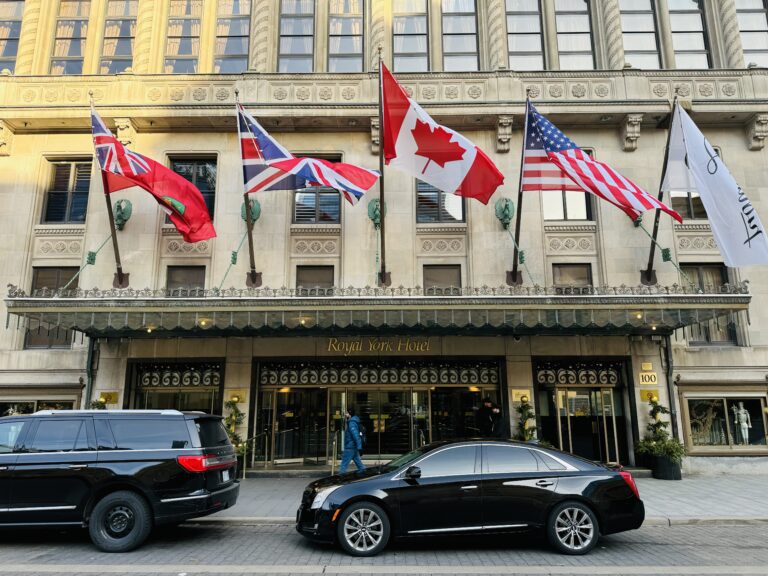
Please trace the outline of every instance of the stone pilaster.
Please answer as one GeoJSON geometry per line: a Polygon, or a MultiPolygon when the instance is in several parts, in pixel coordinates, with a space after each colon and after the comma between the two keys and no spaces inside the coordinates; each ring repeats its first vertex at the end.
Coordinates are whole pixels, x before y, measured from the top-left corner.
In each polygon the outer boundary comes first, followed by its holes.
{"type": "Polygon", "coordinates": [[[508,69],[508,55],[506,31],[505,5],[504,0],[488,0],[487,14],[488,30],[489,62],[491,70],[508,69]]]}
{"type": "Polygon", "coordinates": [[[382,56],[385,62],[389,61],[391,66],[392,43],[391,36],[387,34],[387,22],[391,20],[391,3],[373,0],[371,4],[371,30],[369,47],[370,51],[370,71],[377,71],[379,63],[379,47],[382,47],[382,56]]]}
{"type": "MultiPolygon", "coordinates": [[[[269,0],[256,0],[252,5],[253,15],[252,20],[250,66],[254,71],[264,73],[274,71],[269,69],[269,61],[270,47],[273,36],[273,32],[277,27],[277,16],[272,14],[272,4],[275,4],[269,0]]],[[[274,37],[275,43],[277,42],[277,37],[274,37]]]]}
{"type": "Polygon", "coordinates": [[[541,3],[542,11],[542,18],[544,23],[543,34],[545,44],[546,66],[548,70],[559,70],[559,55],[557,41],[557,31],[554,4],[554,1],[545,0],[541,3]]]}
{"type": "Polygon", "coordinates": [[[603,43],[605,47],[605,68],[610,69],[622,69],[624,65],[624,57],[623,38],[621,26],[621,17],[619,4],[618,0],[602,0],[599,3],[603,25],[602,29],[604,34],[603,43]]]}
{"type": "Polygon", "coordinates": [[[139,4],[139,8],[137,16],[135,46],[133,61],[133,71],[137,73],[144,74],[151,72],[150,65],[153,30],[153,24],[156,14],[155,5],[157,0],[143,0],[139,4]]]}
{"type": "Polygon", "coordinates": [[[745,64],[745,59],[742,46],[737,16],[736,7],[734,0],[719,0],[715,3],[718,8],[721,27],[722,38],[724,49],[725,67],[732,69],[744,68],[745,64]]]}
{"type": "Polygon", "coordinates": [[[15,70],[15,75],[28,75],[33,73],[33,64],[37,40],[37,35],[43,33],[39,28],[41,13],[41,8],[43,0],[27,0],[25,3],[19,47],[17,55],[15,70]]]}

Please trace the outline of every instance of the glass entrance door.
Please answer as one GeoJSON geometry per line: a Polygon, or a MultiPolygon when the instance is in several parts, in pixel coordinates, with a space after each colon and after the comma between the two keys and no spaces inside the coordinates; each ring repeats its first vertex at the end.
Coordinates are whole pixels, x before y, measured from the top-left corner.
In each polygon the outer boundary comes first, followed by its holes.
{"type": "Polygon", "coordinates": [[[620,443],[625,437],[623,414],[621,408],[621,400],[614,388],[556,388],[550,396],[551,403],[549,413],[556,415],[557,439],[561,449],[591,460],[613,463],[619,463],[622,455],[619,449],[620,443]]]}
{"type": "Polygon", "coordinates": [[[305,389],[297,388],[284,391],[276,391],[274,418],[273,451],[273,460],[276,464],[289,463],[320,464],[325,462],[327,428],[326,391],[318,388],[305,389]]]}

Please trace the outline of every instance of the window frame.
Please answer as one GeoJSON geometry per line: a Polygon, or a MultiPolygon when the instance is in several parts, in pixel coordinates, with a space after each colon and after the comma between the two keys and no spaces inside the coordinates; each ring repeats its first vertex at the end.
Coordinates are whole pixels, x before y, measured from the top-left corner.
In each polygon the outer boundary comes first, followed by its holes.
{"type": "Polygon", "coordinates": [[[90,26],[90,19],[92,15],[93,4],[93,0],[79,0],[79,1],[88,3],[88,16],[75,16],[73,17],[61,16],[62,1],[60,0],[58,4],[56,15],[54,20],[53,43],[50,57],[49,72],[50,76],[76,76],[84,74],[85,51],[88,34],[90,26]],[[68,40],[73,41],[76,39],[83,42],[83,51],[82,55],[77,57],[71,56],[55,56],[56,44],[58,40],[68,40]],[[85,21],[85,29],[84,36],[73,36],[63,37],[58,36],[59,22],[62,20],[81,21],[85,21]],[[80,60],[81,67],[79,72],[75,73],[68,73],[64,71],[60,74],[56,74],[53,70],[55,62],[74,62],[80,60]]]}
{"type": "MultiPolygon", "coordinates": [[[[21,15],[17,18],[12,18],[6,21],[6,23],[11,24],[18,21],[18,35],[14,37],[9,35],[9,37],[1,40],[6,41],[6,49],[7,47],[7,43],[14,41],[16,42],[16,49],[13,57],[0,55],[0,71],[7,69],[13,74],[15,73],[15,69],[17,62],[19,45],[23,23],[24,13],[26,5],[24,1],[21,1],[21,15]]],[[[15,4],[19,3],[18,0],[7,0],[1,3],[12,2],[15,4]]]]}
{"type": "Polygon", "coordinates": [[[595,222],[593,195],[587,192],[581,192],[565,190],[548,190],[542,192],[542,218],[544,222],[577,222],[590,223],[595,222]],[[568,213],[567,192],[572,192],[584,195],[586,210],[586,218],[569,218],[568,213]],[[552,195],[559,194],[562,200],[563,212],[563,218],[547,218],[545,212],[543,202],[543,194],[552,195]]]}
{"type": "Polygon", "coordinates": [[[217,7],[216,21],[215,27],[213,74],[239,74],[245,72],[249,69],[250,61],[251,37],[252,28],[251,23],[251,19],[253,11],[253,0],[248,0],[249,4],[247,14],[245,15],[224,14],[219,11],[221,7],[217,7]],[[248,22],[248,35],[220,35],[218,31],[220,20],[243,20],[248,22]],[[219,40],[223,38],[246,38],[246,49],[245,53],[232,54],[218,53],[218,48],[219,40]],[[225,61],[242,59],[245,58],[245,68],[237,72],[228,71],[224,72],[217,70],[217,61],[219,66],[225,61]]]}
{"type": "Polygon", "coordinates": [[[49,183],[45,190],[42,212],[40,218],[40,223],[44,225],[78,225],[83,226],[86,224],[88,211],[88,201],[90,198],[90,191],[92,180],[94,157],[84,158],[60,159],[46,159],[51,168],[49,183]],[[88,174],[89,184],[87,193],[88,199],[85,204],[85,209],[82,221],[72,219],[72,211],[73,197],[76,191],[75,188],[77,180],[77,171],[76,166],[80,164],[89,164],[90,166],[88,174]],[[50,200],[50,192],[58,193],[67,192],[67,200],[65,210],[65,217],[62,221],[50,220],[46,218],[50,200]],[[67,163],[70,167],[69,179],[66,191],[60,190],[53,190],[56,171],[55,165],[65,165],[67,163]]]}
{"type": "Polygon", "coordinates": [[[310,186],[305,188],[297,189],[293,191],[293,206],[291,223],[294,225],[304,225],[308,226],[323,225],[340,225],[342,218],[342,197],[341,193],[333,188],[322,186],[310,186]],[[312,194],[315,198],[315,203],[314,207],[315,213],[313,220],[309,221],[297,220],[297,215],[296,211],[298,194],[312,194]],[[328,195],[335,194],[337,199],[338,211],[338,219],[331,221],[322,221],[319,217],[321,211],[319,198],[322,193],[328,195]]]}
{"type": "MultiPolygon", "coordinates": [[[[418,459],[407,465],[405,469],[398,473],[392,480],[395,480],[404,478],[405,472],[411,467],[420,467],[420,464],[429,458],[437,455],[443,452],[450,450],[462,448],[471,448],[475,450],[475,462],[473,472],[470,474],[452,474],[442,476],[444,477],[456,477],[480,475],[481,473],[481,458],[479,449],[480,445],[476,444],[459,444],[438,449],[427,453],[418,459]]],[[[430,476],[425,476],[423,477],[427,478],[430,476]]]]}
{"type": "MultiPolygon", "coordinates": [[[[67,283],[72,282],[71,287],[75,290],[79,285],[79,277],[73,281],[71,278],[66,281],[62,281],[62,274],[66,271],[73,276],[77,274],[80,269],[76,266],[33,266],[31,282],[30,295],[34,296],[38,290],[45,288],[53,290],[58,290],[64,287],[67,283]],[[50,271],[52,270],[56,272],[56,286],[36,286],[38,280],[38,276],[41,270],[50,271]]],[[[43,329],[47,332],[45,344],[30,344],[29,339],[30,334],[33,330],[29,327],[24,331],[24,335],[23,350],[43,350],[70,349],[72,345],[72,335],[69,330],[65,330],[62,339],[57,338],[58,328],[53,331],[48,328],[43,328],[42,324],[38,321],[37,331],[39,335],[43,329]]]]}
{"type": "Polygon", "coordinates": [[[106,12],[103,27],[103,33],[101,39],[102,43],[99,62],[99,74],[106,75],[110,75],[122,73],[128,69],[133,67],[136,32],[138,17],[138,2],[141,0],[136,0],[137,10],[136,16],[128,17],[124,16],[114,17],[109,17],[109,5],[113,0],[106,0],[105,8],[106,12]],[[122,56],[110,57],[105,56],[104,51],[107,40],[110,39],[120,40],[127,37],[120,36],[107,36],[107,30],[110,21],[122,21],[124,20],[132,20],[134,24],[134,28],[133,35],[128,37],[131,41],[131,56],[128,58],[122,56]],[[129,62],[129,65],[117,72],[102,72],[105,61],[112,61],[129,62]]]}
{"type": "Polygon", "coordinates": [[[203,264],[170,264],[166,266],[166,275],[165,288],[166,292],[169,297],[176,297],[192,295],[202,295],[205,290],[207,275],[207,266],[203,264]],[[181,269],[192,270],[198,272],[202,271],[202,281],[200,286],[180,286],[172,288],[169,284],[170,280],[170,275],[172,270],[183,270],[181,269]]]}
{"type": "Polygon", "coordinates": [[[168,0],[169,11],[166,21],[166,27],[163,66],[163,70],[164,74],[195,74],[199,72],[200,62],[200,50],[203,31],[203,18],[205,14],[205,0],[201,1],[200,15],[184,16],[172,16],[170,12],[170,3],[174,0],[168,0]],[[198,42],[198,49],[196,54],[192,55],[169,55],[169,40],[173,38],[178,39],[190,38],[191,39],[197,38],[198,42]],[[196,21],[197,19],[199,31],[198,36],[170,35],[170,24],[171,20],[196,21]],[[194,62],[194,66],[192,71],[182,71],[168,70],[169,60],[174,60],[174,68],[176,62],[180,61],[194,62]]]}
{"type": "Polygon", "coordinates": [[[297,264],[295,267],[295,288],[297,296],[332,296],[333,294],[336,282],[336,266],[332,264],[297,264]],[[299,275],[300,270],[322,270],[326,271],[330,270],[331,274],[331,286],[319,286],[321,285],[306,286],[300,284],[299,275]]]}
{"type": "Polygon", "coordinates": [[[560,49],[559,38],[561,34],[565,35],[588,34],[590,41],[590,54],[592,62],[592,67],[586,70],[593,71],[597,69],[597,65],[595,49],[595,36],[593,22],[593,3],[589,0],[584,0],[586,7],[585,11],[562,10],[558,11],[556,4],[557,0],[554,0],[554,10],[555,40],[557,45],[559,66],[560,70],[572,71],[585,70],[582,68],[563,68],[562,59],[562,54],[587,54],[583,51],[569,51],[565,52],[560,49]],[[568,16],[569,15],[582,15],[586,13],[589,26],[588,32],[560,32],[557,25],[558,15],[568,16]]]}
{"type": "Polygon", "coordinates": [[[675,47],[674,40],[675,33],[687,33],[683,30],[675,31],[673,21],[673,15],[678,14],[699,14],[703,28],[700,32],[702,36],[704,46],[704,50],[707,60],[707,66],[704,68],[696,68],[693,70],[707,70],[712,69],[713,65],[712,56],[707,19],[707,14],[703,0],[689,0],[698,4],[698,10],[677,10],[669,9],[670,31],[671,40],[672,44],[671,48],[675,56],[675,65],[676,69],[689,69],[687,68],[681,68],[677,62],[677,58],[678,54],[701,54],[702,50],[679,50],[675,47]]]}
{"type": "Polygon", "coordinates": [[[594,287],[594,276],[592,262],[554,262],[552,265],[552,285],[556,288],[566,288],[581,289],[594,287]],[[555,277],[555,268],[577,268],[579,267],[587,267],[589,280],[586,285],[560,284],[557,283],[555,277]]]}
{"type": "MultiPolygon", "coordinates": [[[[719,319],[713,319],[690,326],[685,329],[688,346],[695,347],[706,347],[710,346],[721,347],[726,347],[739,346],[738,330],[738,326],[727,324],[725,332],[729,335],[729,340],[712,340],[710,332],[709,323],[716,322],[719,328],[719,319]],[[698,328],[699,333],[705,336],[705,340],[696,340],[692,339],[694,326],[698,328]]],[[[706,287],[703,283],[704,276],[703,271],[707,269],[719,268],[721,275],[721,285],[729,283],[731,273],[729,268],[722,263],[714,262],[706,263],[708,262],[691,263],[685,262],[680,264],[680,268],[689,280],[692,280],[691,275],[686,273],[693,269],[697,270],[696,276],[698,279],[697,288],[706,294],[706,287]]],[[[681,278],[681,282],[684,286],[688,284],[688,280],[681,278]]]]}
{"type": "MultiPolygon", "coordinates": [[[[218,154],[208,154],[184,155],[170,154],[168,157],[169,169],[186,180],[194,185],[201,193],[208,209],[210,220],[214,222],[219,179],[218,178],[219,173],[218,166],[218,154]],[[211,162],[215,165],[216,177],[213,193],[200,190],[197,184],[198,179],[197,170],[193,170],[194,178],[191,180],[175,170],[174,166],[176,162],[183,163],[200,163],[211,162]],[[208,202],[208,197],[212,197],[212,206],[208,202]]],[[[165,224],[171,224],[170,218],[166,215],[164,220],[165,224]]]]}
{"type": "Polygon", "coordinates": [[[393,64],[393,72],[398,73],[404,73],[397,68],[397,57],[426,57],[426,70],[417,71],[414,73],[425,73],[431,71],[430,44],[431,39],[430,28],[430,2],[425,0],[425,12],[395,12],[393,8],[392,14],[393,24],[392,28],[393,64]],[[416,16],[423,17],[426,25],[425,33],[421,34],[409,33],[405,33],[399,34],[395,33],[394,20],[397,17],[414,17],[416,16]],[[421,37],[425,37],[425,41],[426,51],[422,53],[414,52],[396,52],[396,37],[421,37]]]}
{"type": "MultiPolygon", "coordinates": [[[[495,476],[503,476],[519,474],[527,474],[542,472],[546,472],[550,469],[542,470],[538,459],[535,452],[528,448],[520,446],[508,445],[492,443],[484,443],[482,447],[483,451],[482,462],[482,470],[484,475],[495,476]],[[492,449],[525,451],[530,456],[534,463],[535,469],[524,470],[490,471],[490,466],[491,458],[489,453],[492,449]]],[[[507,418],[505,414],[501,414],[501,418],[507,418]]]]}
{"type": "MultiPolygon", "coordinates": [[[[657,0],[649,0],[650,6],[650,10],[632,10],[620,9],[620,18],[625,14],[646,15],[650,14],[653,22],[653,35],[655,43],[655,48],[653,51],[649,50],[627,50],[623,41],[625,60],[625,64],[627,61],[627,54],[656,54],[658,65],[653,70],[663,69],[661,45],[659,33],[657,0]]],[[[622,23],[622,40],[629,35],[647,35],[648,32],[629,31],[629,32],[624,31],[622,23]]],[[[645,68],[638,67],[638,69],[645,69],[650,70],[651,68],[643,67],[645,68]]],[[[628,62],[634,67],[636,66],[630,61],[628,62]]]]}
{"type": "Polygon", "coordinates": [[[423,291],[425,295],[437,295],[435,296],[448,295],[457,296],[461,295],[463,288],[462,279],[463,281],[463,272],[461,264],[445,263],[429,263],[422,265],[422,279],[423,291]],[[427,287],[426,276],[427,269],[441,269],[458,271],[459,285],[447,285],[441,286],[435,285],[427,287]]]}
{"type": "Polygon", "coordinates": [[[366,14],[364,0],[360,0],[361,12],[353,15],[339,14],[332,13],[329,4],[327,28],[328,26],[328,45],[326,65],[328,73],[361,73],[365,71],[366,36],[365,32],[366,14]],[[361,24],[361,30],[360,34],[331,34],[331,22],[333,18],[339,18],[351,20],[360,18],[361,24]],[[361,49],[359,54],[349,53],[331,53],[331,41],[335,38],[360,38],[361,49]],[[331,71],[331,62],[333,58],[341,60],[352,60],[359,59],[360,69],[353,71],[331,71]]]}
{"type": "Polygon", "coordinates": [[[534,15],[538,16],[539,24],[539,31],[538,33],[540,48],[539,52],[532,52],[528,51],[520,52],[512,52],[509,40],[511,36],[520,36],[533,35],[533,33],[527,32],[510,32],[508,26],[506,36],[508,61],[507,59],[507,65],[510,70],[519,71],[535,71],[548,69],[545,38],[544,31],[544,19],[542,9],[542,0],[536,0],[538,8],[537,12],[513,10],[511,12],[508,7],[507,0],[505,0],[505,18],[508,20],[512,16],[517,15],[530,16],[534,15]],[[542,66],[540,69],[534,68],[530,69],[524,68],[516,68],[512,66],[512,62],[513,54],[517,56],[528,56],[541,54],[542,66]]]}
{"type": "Polygon", "coordinates": [[[284,18],[297,19],[309,19],[309,15],[301,14],[297,15],[291,14],[286,14],[283,9],[285,0],[280,0],[279,6],[277,36],[278,40],[277,53],[277,72],[284,74],[310,74],[315,72],[315,66],[317,26],[317,2],[312,0],[313,4],[311,35],[282,34],[282,23],[284,18]],[[307,55],[285,54],[282,51],[282,37],[299,38],[303,38],[312,37],[312,53],[307,55]],[[312,64],[311,70],[304,72],[286,70],[284,73],[281,69],[281,62],[284,60],[296,60],[300,58],[305,59],[309,58],[312,64]]]}
{"type": "Polygon", "coordinates": [[[480,41],[479,37],[480,31],[480,24],[478,11],[477,0],[473,0],[474,8],[474,12],[447,12],[443,9],[445,0],[441,0],[441,12],[440,16],[441,34],[442,64],[443,71],[447,71],[451,73],[472,72],[476,72],[480,71],[480,41]],[[447,52],[445,45],[446,37],[457,36],[467,36],[470,34],[462,33],[445,33],[445,22],[446,16],[451,17],[462,17],[473,16],[475,23],[475,30],[473,34],[475,39],[475,48],[474,52],[447,52]],[[447,70],[446,65],[446,57],[457,56],[464,57],[470,56],[474,54],[476,67],[473,69],[451,70],[447,70]]]}
{"type": "Polygon", "coordinates": [[[467,223],[466,204],[466,198],[448,193],[420,180],[415,179],[416,192],[415,197],[416,205],[415,209],[416,217],[416,225],[423,226],[443,224],[454,224],[459,225],[467,223]],[[422,220],[423,214],[420,214],[420,194],[429,192],[436,192],[438,196],[437,217],[435,220],[422,220]],[[443,212],[448,212],[445,209],[445,200],[446,196],[456,197],[460,199],[461,203],[461,219],[451,219],[443,218],[443,212]],[[420,185],[428,186],[430,190],[420,190],[420,185]]]}
{"type": "Polygon", "coordinates": [[[743,445],[732,442],[733,423],[727,414],[728,404],[742,400],[757,400],[761,402],[764,434],[768,429],[768,416],[766,412],[768,405],[768,396],[765,392],[752,390],[711,391],[700,388],[682,391],[681,400],[683,419],[684,438],[687,452],[692,455],[707,455],[726,454],[731,455],[743,453],[758,453],[762,454],[768,452],[768,439],[766,444],[753,444],[743,445]],[[691,413],[689,401],[704,401],[718,400],[722,402],[726,427],[725,433],[727,441],[726,445],[693,444],[693,432],[691,424],[691,413]]]}
{"type": "Polygon", "coordinates": [[[757,54],[761,55],[766,59],[762,65],[759,61],[754,62],[759,67],[766,67],[768,59],[768,48],[760,50],[750,49],[743,48],[744,40],[741,34],[748,33],[761,33],[768,38],[768,0],[762,0],[763,9],[749,8],[739,8],[738,4],[738,0],[735,0],[737,17],[739,24],[739,32],[742,43],[744,62],[747,67],[752,63],[748,58],[748,54],[757,54]],[[742,30],[739,18],[739,14],[750,14],[752,15],[761,14],[766,25],[765,30],[742,30]]]}

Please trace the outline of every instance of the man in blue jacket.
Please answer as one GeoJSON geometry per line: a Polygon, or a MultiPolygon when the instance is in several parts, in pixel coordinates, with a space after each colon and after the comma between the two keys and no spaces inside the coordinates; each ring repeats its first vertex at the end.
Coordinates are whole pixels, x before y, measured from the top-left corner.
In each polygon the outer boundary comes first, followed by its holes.
{"type": "Polygon", "coordinates": [[[360,419],[355,413],[354,407],[348,407],[345,413],[346,423],[344,438],[344,447],[339,473],[343,474],[347,471],[350,461],[353,461],[359,471],[366,469],[360,458],[360,451],[362,448],[362,440],[360,432],[360,419]]]}

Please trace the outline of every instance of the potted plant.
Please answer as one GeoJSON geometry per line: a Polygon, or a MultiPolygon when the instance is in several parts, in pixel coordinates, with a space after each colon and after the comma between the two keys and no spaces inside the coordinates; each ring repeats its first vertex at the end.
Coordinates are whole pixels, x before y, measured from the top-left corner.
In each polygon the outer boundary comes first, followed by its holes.
{"type": "Polygon", "coordinates": [[[520,400],[520,404],[515,409],[518,414],[517,429],[514,439],[521,441],[531,441],[535,436],[537,427],[529,425],[530,421],[535,419],[535,415],[532,406],[529,402],[528,396],[523,395],[520,400]]]}
{"type": "Polygon", "coordinates": [[[685,450],[683,444],[678,440],[671,438],[666,428],[670,425],[661,419],[662,415],[669,414],[669,410],[658,402],[658,397],[652,396],[649,400],[650,409],[649,414],[651,418],[647,426],[648,431],[643,439],[636,444],[635,450],[638,455],[646,461],[651,468],[653,477],[657,479],[672,480],[682,480],[681,465],[685,450]]]}
{"type": "Polygon", "coordinates": [[[246,460],[245,456],[246,450],[246,444],[241,437],[236,431],[236,428],[244,422],[246,414],[240,410],[238,404],[241,399],[237,396],[233,396],[230,400],[224,403],[224,407],[228,410],[228,414],[223,421],[226,430],[231,442],[235,449],[236,455],[238,459],[238,469],[240,474],[244,470],[246,460]]]}

